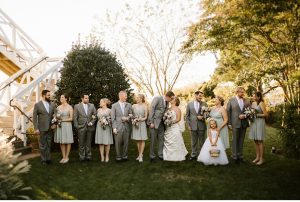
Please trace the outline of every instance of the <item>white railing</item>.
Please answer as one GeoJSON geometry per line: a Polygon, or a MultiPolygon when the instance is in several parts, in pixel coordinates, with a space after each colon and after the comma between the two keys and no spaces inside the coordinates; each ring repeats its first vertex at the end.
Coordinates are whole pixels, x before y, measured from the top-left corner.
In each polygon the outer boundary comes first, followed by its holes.
{"type": "Polygon", "coordinates": [[[0,10],[0,40],[1,44],[0,45],[5,46],[6,51],[1,50],[5,55],[7,57],[12,61],[15,62],[23,62],[27,65],[34,61],[34,59],[40,58],[41,57],[45,55],[43,49],[34,42],[6,13],[5,14],[1,8],[0,10]]]}
{"type": "Polygon", "coordinates": [[[28,118],[31,120],[34,103],[40,100],[40,94],[41,90],[46,89],[54,92],[57,81],[60,77],[59,70],[63,67],[61,60],[54,65],[50,67],[45,69],[45,71],[40,74],[40,76],[24,86],[22,90],[16,92],[14,96],[10,99],[10,107],[14,107],[14,122],[13,126],[15,133],[18,137],[24,141],[25,147],[27,143],[26,132],[29,122],[28,118]],[[35,99],[33,102],[32,98],[35,93],[35,99]]]}
{"type": "Polygon", "coordinates": [[[0,9],[0,55],[6,60],[8,60],[14,64],[17,68],[14,74],[0,84],[0,115],[10,110],[14,110],[14,120],[13,127],[16,135],[24,141],[24,145],[26,146],[26,131],[30,118],[31,120],[34,103],[40,100],[40,93],[42,89],[47,89],[53,92],[56,90],[55,87],[60,75],[59,71],[62,67],[62,58],[48,58],[44,51],[6,14],[0,9]]]}

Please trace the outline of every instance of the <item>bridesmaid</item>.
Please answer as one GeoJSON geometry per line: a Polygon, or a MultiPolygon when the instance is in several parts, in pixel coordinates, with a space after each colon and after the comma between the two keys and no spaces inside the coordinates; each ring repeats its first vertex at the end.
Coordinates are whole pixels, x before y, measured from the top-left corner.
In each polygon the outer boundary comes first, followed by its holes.
{"type": "Polygon", "coordinates": [[[69,98],[70,97],[63,93],[60,97],[61,106],[60,104],[57,108],[57,112],[55,116],[61,121],[61,126],[57,126],[54,138],[54,142],[59,143],[61,148],[62,156],[63,157],[59,163],[67,163],[69,160],[69,155],[71,148],[71,144],[74,142],[73,137],[72,123],[73,117],[73,108],[68,104],[69,98]]]}
{"type": "Polygon", "coordinates": [[[254,102],[253,102],[251,107],[255,109],[257,111],[256,118],[255,117],[253,124],[252,122],[250,126],[249,137],[250,139],[254,140],[256,152],[256,157],[252,162],[256,164],[256,165],[260,165],[264,163],[264,157],[263,159],[264,153],[264,147],[263,143],[266,131],[265,130],[265,118],[267,117],[267,113],[266,106],[264,102],[263,97],[261,92],[255,92],[253,95],[254,102]]]}
{"type": "Polygon", "coordinates": [[[137,141],[138,155],[137,159],[139,162],[143,162],[143,154],[145,146],[145,140],[147,140],[147,135],[146,122],[145,122],[148,116],[148,111],[147,106],[145,103],[145,96],[142,94],[138,94],[135,99],[136,99],[137,104],[135,104],[132,106],[133,112],[133,116],[135,117],[139,117],[139,123],[138,127],[133,125],[132,128],[132,139],[137,141]]]}
{"type": "Polygon", "coordinates": [[[99,144],[99,149],[101,162],[109,162],[109,159],[110,145],[113,144],[113,139],[112,132],[111,123],[103,128],[101,125],[101,119],[104,117],[110,117],[111,115],[111,111],[108,107],[110,104],[111,103],[109,99],[105,98],[104,98],[100,100],[100,107],[97,112],[97,115],[98,119],[95,137],[95,144],[99,144]],[[104,156],[104,149],[105,151],[105,159],[104,156]]]}
{"type": "Polygon", "coordinates": [[[229,143],[228,126],[227,128],[228,117],[227,112],[223,106],[224,104],[224,100],[222,97],[218,96],[215,99],[215,107],[213,107],[210,113],[210,116],[217,121],[217,123],[218,129],[220,133],[220,137],[221,141],[223,144],[225,149],[231,148],[230,147],[229,143]]]}

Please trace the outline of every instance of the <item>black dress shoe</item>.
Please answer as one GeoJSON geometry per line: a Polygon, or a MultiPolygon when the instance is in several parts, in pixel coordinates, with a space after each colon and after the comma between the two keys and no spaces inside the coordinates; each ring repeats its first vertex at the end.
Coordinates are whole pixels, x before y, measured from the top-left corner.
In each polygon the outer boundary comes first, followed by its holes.
{"type": "Polygon", "coordinates": [[[239,164],[239,162],[240,164],[239,159],[234,159],[235,164],[239,164]]]}
{"type": "Polygon", "coordinates": [[[163,161],[163,158],[161,157],[158,158],[162,161],[163,161]]]}
{"type": "Polygon", "coordinates": [[[191,161],[196,160],[196,157],[190,157],[189,160],[191,161]]]}
{"type": "Polygon", "coordinates": [[[52,161],[51,160],[47,160],[46,163],[47,164],[52,164],[52,161]]]}
{"type": "Polygon", "coordinates": [[[127,158],[123,158],[122,161],[125,162],[129,160],[127,158]]]}

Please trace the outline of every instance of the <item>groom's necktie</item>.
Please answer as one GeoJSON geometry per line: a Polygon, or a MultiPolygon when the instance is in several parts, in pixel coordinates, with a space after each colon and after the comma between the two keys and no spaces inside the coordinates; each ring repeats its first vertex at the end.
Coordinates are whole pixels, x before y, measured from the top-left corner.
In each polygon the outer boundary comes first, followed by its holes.
{"type": "Polygon", "coordinates": [[[197,101],[195,101],[195,108],[197,114],[199,111],[200,103],[197,101]]]}
{"type": "Polygon", "coordinates": [[[239,106],[242,112],[244,105],[243,100],[242,99],[238,99],[239,106]]]}

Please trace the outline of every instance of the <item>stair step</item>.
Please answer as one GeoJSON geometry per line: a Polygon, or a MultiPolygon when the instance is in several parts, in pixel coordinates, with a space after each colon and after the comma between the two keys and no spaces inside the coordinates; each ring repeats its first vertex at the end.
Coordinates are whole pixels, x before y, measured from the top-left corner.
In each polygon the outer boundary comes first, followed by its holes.
{"type": "Polygon", "coordinates": [[[11,127],[4,127],[6,128],[2,127],[2,123],[1,125],[1,129],[3,129],[3,133],[8,135],[11,136],[12,136],[14,132],[13,133],[14,129],[11,127]]]}
{"type": "Polygon", "coordinates": [[[18,140],[11,143],[14,145],[15,150],[19,148],[25,147],[24,146],[24,142],[22,140],[18,140]]]}
{"type": "Polygon", "coordinates": [[[32,147],[28,146],[24,147],[23,147],[15,149],[13,153],[16,154],[21,153],[21,155],[23,155],[28,154],[32,152],[32,147]]]}
{"type": "Polygon", "coordinates": [[[0,121],[1,128],[13,128],[13,122],[4,122],[0,121]]]}

